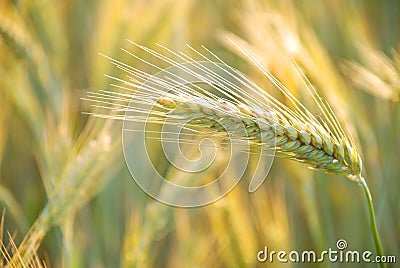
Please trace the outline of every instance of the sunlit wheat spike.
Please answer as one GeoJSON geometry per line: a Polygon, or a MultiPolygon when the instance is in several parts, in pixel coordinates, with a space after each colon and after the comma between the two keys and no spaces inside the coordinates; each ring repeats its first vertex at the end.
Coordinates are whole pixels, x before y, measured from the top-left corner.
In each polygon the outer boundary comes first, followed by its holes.
{"type": "Polygon", "coordinates": [[[156,60],[151,61],[124,50],[128,54],[158,71],[162,69],[159,63],[168,64],[178,67],[179,73],[171,73],[155,78],[150,74],[111,58],[106,57],[118,68],[126,73],[126,78],[110,77],[116,82],[114,91],[89,92],[86,100],[92,102],[93,106],[103,108],[102,112],[93,112],[94,116],[140,122],[163,124],[179,124],[184,121],[186,128],[206,131],[211,136],[226,137],[226,129],[222,126],[229,126],[231,138],[239,142],[263,145],[263,148],[275,149],[278,155],[305,163],[311,168],[345,176],[360,183],[362,168],[362,162],[352,139],[344,130],[330,107],[322,98],[297,66],[293,65],[304,82],[304,88],[318,107],[318,116],[314,116],[293,94],[252,56],[250,52],[238,47],[254,64],[287,98],[292,103],[293,110],[275,98],[240,72],[229,66],[215,54],[203,46],[203,53],[189,46],[188,47],[199,57],[195,59],[182,52],[174,52],[160,45],[161,53],[130,41],[134,45],[148,53],[149,57],[156,60]],[[213,89],[210,90],[188,80],[188,76],[195,77],[213,89]],[[134,116],[124,116],[133,109],[130,103],[136,103],[134,116]],[[245,133],[239,131],[240,126],[244,126],[245,133]],[[238,131],[234,131],[237,125],[238,131]]]}
{"type": "Polygon", "coordinates": [[[343,68],[346,74],[355,86],[378,97],[398,102],[400,98],[400,52],[393,49],[391,55],[393,59],[391,59],[382,52],[372,49],[371,47],[359,45],[359,48],[362,53],[361,58],[366,62],[365,66],[355,62],[347,61],[343,68]]]}

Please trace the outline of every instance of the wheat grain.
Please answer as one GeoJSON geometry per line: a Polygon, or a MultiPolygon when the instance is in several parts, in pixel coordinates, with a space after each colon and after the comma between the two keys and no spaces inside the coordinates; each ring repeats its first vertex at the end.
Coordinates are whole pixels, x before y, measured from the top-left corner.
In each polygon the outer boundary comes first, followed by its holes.
{"type": "Polygon", "coordinates": [[[322,130],[320,125],[315,126],[302,122],[276,111],[270,114],[256,113],[252,108],[242,104],[239,107],[225,101],[210,104],[195,99],[182,101],[166,99],[161,99],[157,102],[168,110],[173,110],[181,115],[181,119],[185,120],[196,119],[188,123],[206,129],[214,130],[224,135],[225,131],[217,122],[223,120],[232,124],[244,124],[247,132],[247,136],[248,140],[256,144],[262,141],[270,146],[275,145],[278,153],[283,156],[308,164],[310,167],[328,172],[346,176],[352,179],[356,179],[361,173],[361,160],[355,149],[351,147],[348,141],[338,141],[333,139],[326,131],[322,130]],[[266,124],[259,124],[260,121],[266,124]]]}

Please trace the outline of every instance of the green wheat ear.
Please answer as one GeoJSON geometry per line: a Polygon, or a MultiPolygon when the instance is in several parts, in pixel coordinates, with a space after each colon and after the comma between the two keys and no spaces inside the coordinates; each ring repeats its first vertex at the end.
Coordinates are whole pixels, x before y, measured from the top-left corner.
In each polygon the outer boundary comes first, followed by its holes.
{"type": "MultiPolygon", "coordinates": [[[[205,89],[200,89],[196,84],[187,83],[199,89],[195,93],[190,86],[172,89],[168,79],[156,79],[157,85],[144,85],[144,81],[152,76],[135,69],[111,58],[112,63],[129,74],[132,82],[126,82],[117,78],[112,78],[125,84],[124,89],[146,87],[146,96],[132,92],[122,93],[107,91],[100,93],[90,92],[88,99],[104,109],[106,104],[113,114],[94,114],[98,116],[142,122],[144,118],[140,116],[125,118],[124,112],[133,108],[128,106],[131,101],[144,102],[148,101],[148,109],[152,110],[155,102],[160,109],[149,117],[144,119],[149,123],[179,123],[183,120],[188,122],[186,126],[206,131],[208,135],[225,136],[225,128],[218,128],[215,122],[222,121],[235,129],[234,125],[245,126],[246,133],[233,133],[237,136],[247,134],[238,141],[267,145],[267,148],[274,147],[279,156],[286,157],[303,163],[314,169],[345,176],[354,181],[361,182],[362,161],[357,149],[353,140],[342,128],[331,108],[321,99],[316,90],[302,73],[299,67],[295,66],[302,77],[310,96],[317,105],[322,118],[317,118],[298,100],[291,93],[287,88],[274,77],[246,51],[242,50],[290,101],[294,105],[293,110],[250,81],[242,81],[246,79],[239,74],[234,78],[241,84],[242,88],[235,88],[225,80],[217,75],[211,78],[208,82],[215,85],[221,85],[220,94],[211,94],[205,89]],[[169,94],[165,97],[159,97],[160,86],[169,94]],[[254,93],[260,97],[258,101],[249,94],[254,93]],[[165,122],[165,118],[177,120],[165,122]],[[235,92],[239,93],[241,97],[235,97],[235,92]]],[[[160,60],[177,65],[181,63],[142,46],[137,45],[160,60]]],[[[209,58],[195,50],[203,59],[210,63],[217,61],[223,64],[227,69],[231,68],[209,51],[213,58],[209,58]]],[[[186,59],[182,63],[190,64],[192,59],[185,54],[181,59],[186,59]]],[[[201,72],[213,74],[212,68],[201,72]]],[[[197,67],[200,73],[200,67],[193,64],[194,71],[197,67]]],[[[183,73],[188,71],[182,68],[183,73]]]]}
{"type": "MultiPolygon", "coordinates": [[[[218,85],[219,94],[213,94],[188,81],[189,86],[171,87],[171,80],[184,80],[184,75],[177,77],[158,78],[155,85],[149,85],[145,83],[152,75],[110,58],[111,62],[128,74],[130,81],[125,81],[115,77],[110,77],[124,85],[116,87],[127,91],[123,93],[108,91],[97,93],[90,92],[86,100],[94,102],[94,106],[110,109],[111,114],[94,114],[95,116],[140,122],[168,124],[178,124],[183,121],[187,122],[185,127],[200,135],[199,130],[210,136],[221,137],[226,137],[226,130],[217,123],[222,122],[235,132],[235,125],[238,130],[233,136],[240,142],[266,145],[266,148],[274,148],[279,156],[302,162],[311,168],[347,177],[363,186],[369,205],[372,230],[377,253],[383,255],[377,231],[371,196],[365,180],[362,175],[362,161],[355,144],[350,135],[346,133],[328,103],[324,102],[315,89],[296,64],[293,65],[304,82],[304,88],[318,108],[319,117],[314,116],[290,91],[256,60],[252,54],[238,45],[234,44],[280,91],[290,102],[294,108],[290,108],[262,89],[239,72],[232,71],[233,79],[241,85],[239,88],[217,74],[210,68],[198,65],[194,59],[182,52],[176,53],[164,47],[160,46],[172,55],[169,57],[140,45],[130,42],[160,61],[177,66],[181,64],[191,65],[195,72],[207,73],[207,82],[211,85],[218,85]],[[139,115],[125,118],[125,112],[133,108],[128,105],[133,101],[140,102],[151,110],[157,107],[146,119],[139,115]],[[135,94],[134,89],[144,88],[147,94],[135,94]],[[160,98],[160,88],[169,93],[160,98]],[[244,126],[246,133],[239,132],[239,126],[244,126]]],[[[210,56],[209,57],[190,47],[203,61],[211,64],[217,62],[230,70],[234,70],[208,49],[204,48],[210,56]]],[[[127,53],[158,70],[163,69],[127,51],[127,53]]],[[[181,67],[181,73],[188,73],[188,69],[181,67]]]]}

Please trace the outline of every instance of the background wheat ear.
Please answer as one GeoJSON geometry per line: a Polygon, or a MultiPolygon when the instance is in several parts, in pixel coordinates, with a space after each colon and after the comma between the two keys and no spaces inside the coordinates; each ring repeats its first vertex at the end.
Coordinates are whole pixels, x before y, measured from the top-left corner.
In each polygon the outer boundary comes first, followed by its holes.
{"type": "Polygon", "coordinates": [[[365,45],[358,44],[362,59],[363,64],[352,61],[346,61],[343,66],[343,71],[355,86],[365,91],[378,97],[390,100],[395,102],[399,101],[400,91],[400,56],[399,52],[392,48],[390,57],[383,53],[365,45]]]}

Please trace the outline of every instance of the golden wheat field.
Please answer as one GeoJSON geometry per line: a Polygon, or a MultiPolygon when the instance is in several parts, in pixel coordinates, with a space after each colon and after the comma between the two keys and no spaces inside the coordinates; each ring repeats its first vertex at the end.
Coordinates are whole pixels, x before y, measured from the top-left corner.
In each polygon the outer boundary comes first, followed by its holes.
{"type": "Polygon", "coordinates": [[[89,0],[0,0],[0,266],[15,267],[375,267],[398,267],[400,262],[400,156],[400,1],[340,0],[334,1],[296,0],[89,0]],[[211,140],[216,156],[207,167],[190,159],[208,158],[211,148],[202,146],[211,140]],[[184,195],[172,186],[193,184],[197,190],[184,195]],[[201,193],[199,185],[209,186],[223,173],[225,181],[201,193]],[[179,137],[159,126],[161,121],[180,130],[179,137]],[[176,150],[188,157],[176,161],[176,150]],[[258,182],[252,181],[259,170],[263,174],[258,182]],[[157,184],[159,176],[172,184],[157,184]],[[240,158],[228,153],[237,147],[240,158]],[[145,133],[150,133],[145,142],[138,141],[145,133]],[[199,80],[210,87],[200,89],[199,80]],[[172,146],[159,147],[163,140],[172,146]],[[170,156],[164,152],[172,147],[170,156]]]}

